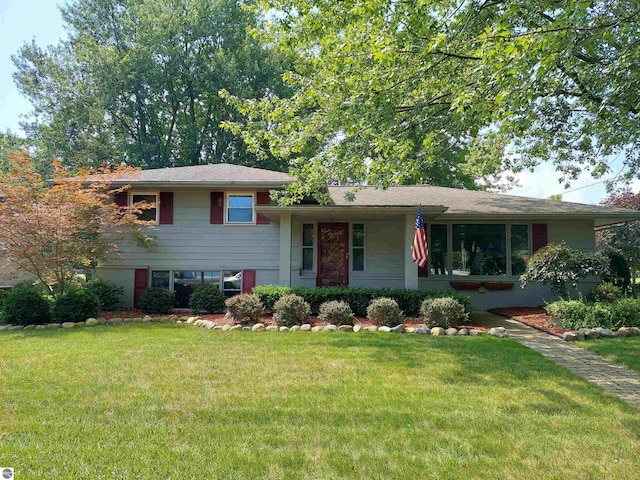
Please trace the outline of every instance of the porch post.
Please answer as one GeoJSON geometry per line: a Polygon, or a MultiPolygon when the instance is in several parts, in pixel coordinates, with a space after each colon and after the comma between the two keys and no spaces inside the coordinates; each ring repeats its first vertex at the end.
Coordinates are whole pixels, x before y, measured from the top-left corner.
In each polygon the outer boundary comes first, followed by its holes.
{"type": "Polygon", "coordinates": [[[280,251],[279,262],[279,285],[291,286],[291,220],[292,218],[291,213],[280,213],[280,243],[279,247],[280,251]]]}
{"type": "Polygon", "coordinates": [[[405,218],[404,251],[404,256],[405,266],[404,270],[405,284],[405,289],[418,289],[418,265],[412,262],[412,248],[415,231],[416,214],[406,214],[405,218]]]}

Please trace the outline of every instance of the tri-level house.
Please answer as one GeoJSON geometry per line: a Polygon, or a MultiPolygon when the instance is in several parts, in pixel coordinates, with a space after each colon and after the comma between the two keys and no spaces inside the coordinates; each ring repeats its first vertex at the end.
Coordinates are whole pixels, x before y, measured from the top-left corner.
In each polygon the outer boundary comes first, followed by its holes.
{"type": "Polygon", "coordinates": [[[150,252],[131,245],[123,245],[119,256],[99,266],[99,275],[124,286],[128,306],[134,306],[147,286],[161,286],[176,291],[179,307],[187,307],[189,296],[196,285],[215,284],[228,296],[249,291],[256,285],[269,284],[315,287],[340,285],[464,291],[470,294],[474,307],[480,309],[502,306],[538,305],[552,297],[547,287],[534,285],[520,290],[518,280],[530,255],[549,242],[565,241],[570,246],[589,251],[595,248],[595,228],[639,218],[638,212],[605,207],[431,186],[397,186],[385,190],[367,188],[357,191],[354,201],[348,201],[346,195],[352,187],[328,186],[329,204],[305,203],[281,208],[271,202],[269,192],[295,180],[284,173],[227,164],[212,164],[142,171],[137,177],[119,180],[132,188],[114,198],[120,204],[146,199],[157,203],[157,207],[144,213],[158,224],[154,232],[158,248],[150,252]],[[427,268],[420,268],[410,260],[417,207],[422,210],[428,241],[430,258],[427,268]]]}

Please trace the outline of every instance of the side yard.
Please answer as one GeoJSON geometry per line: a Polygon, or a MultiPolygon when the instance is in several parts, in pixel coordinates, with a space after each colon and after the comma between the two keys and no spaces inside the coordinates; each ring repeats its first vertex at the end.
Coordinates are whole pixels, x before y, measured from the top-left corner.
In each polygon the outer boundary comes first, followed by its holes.
{"type": "Polygon", "coordinates": [[[361,479],[424,478],[452,479],[557,478],[633,478],[640,467],[640,412],[513,341],[487,336],[438,338],[414,335],[318,333],[299,332],[267,333],[209,331],[185,325],[153,323],[88,328],[4,332],[0,339],[0,420],[0,465],[15,467],[17,478],[106,478],[361,479]]]}

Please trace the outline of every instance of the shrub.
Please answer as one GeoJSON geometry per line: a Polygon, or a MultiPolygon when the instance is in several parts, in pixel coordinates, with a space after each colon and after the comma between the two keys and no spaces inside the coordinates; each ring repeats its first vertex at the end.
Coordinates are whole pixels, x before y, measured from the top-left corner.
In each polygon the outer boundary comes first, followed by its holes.
{"type": "Polygon", "coordinates": [[[227,299],[225,302],[227,309],[227,314],[233,318],[237,322],[244,324],[250,322],[256,322],[263,311],[264,307],[258,296],[247,294],[240,294],[227,299]]]}
{"type": "Polygon", "coordinates": [[[456,327],[467,320],[468,316],[463,305],[452,298],[436,298],[424,300],[421,306],[420,312],[421,316],[426,324],[431,327],[439,326],[442,327],[456,327]]]}
{"type": "Polygon", "coordinates": [[[593,302],[612,303],[622,298],[623,294],[623,290],[619,287],[610,282],[606,282],[599,285],[592,289],[588,295],[588,299],[593,302]]]}
{"type": "Polygon", "coordinates": [[[141,297],[139,303],[139,309],[145,313],[150,314],[161,314],[170,313],[176,303],[176,297],[174,292],[162,287],[153,287],[145,289],[141,297]]]}
{"type": "Polygon", "coordinates": [[[621,323],[615,319],[613,310],[610,304],[602,303],[595,303],[588,309],[588,313],[585,327],[601,327],[609,329],[616,329],[621,323]]]}
{"type": "Polygon", "coordinates": [[[283,295],[276,303],[274,307],[275,309],[274,318],[278,325],[288,326],[299,325],[305,322],[311,314],[311,309],[308,303],[300,296],[293,294],[283,295]]]}
{"type": "Polygon", "coordinates": [[[522,289],[530,282],[535,281],[550,285],[553,293],[563,299],[569,299],[566,282],[571,283],[574,288],[579,280],[588,276],[601,275],[608,273],[608,262],[601,256],[569,248],[564,242],[559,244],[550,244],[537,251],[528,262],[526,271],[520,278],[522,289]]]}
{"type": "Polygon", "coordinates": [[[225,294],[220,289],[218,285],[206,284],[195,288],[189,299],[189,307],[194,313],[207,312],[220,312],[225,310],[225,294]]]}
{"type": "Polygon", "coordinates": [[[580,301],[575,301],[559,300],[545,306],[545,309],[550,316],[552,321],[568,329],[573,329],[586,328],[595,325],[589,325],[589,314],[591,307],[580,301]]]}
{"type": "Polygon", "coordinates": [[[3,315],[3,321],[17,325],[25,325],[48,322],[50,317],[50,301],[45,298],[37,289],[29,285],[22,284],[15,287],[5,295],[2,309],[3,315]]]}
{"type": "Polygon", "coordinates": [[[330,301],[322,304],[319,309],[319,318],[326,323],[338,325],[353,325],[354,315],[348,303],[341,301],[330,301]]]}
{"type": "Polygon", "coordinates": [[[1,311],[3,304],[4,306],[4,300],[7,295],[8,295],[9,291],[7,290],[0,290],[0,309],[1,311]]]}
{"type": "Polygon", "coordinates": [[[291,287],[279,285],[263,285],[259,286],[255,286],[252,290],[254,295],[258,297],[265,307],[267,309],[273,309],[276,302],[283,296],[291,293],[292,289],[291,287]]]}
{"type": "Polygon", "coordinates": [[[625,298],[627,299],[622,299],[612,304],[611,308],[614,320],[622,326],[633,327],[640,327],[640,299],[625,298]]]}
{"type": "Polygon", "coordinates": [[[627,292],[630,287],[631,277],[629,264],[624,256],[617,251],[609,250],[604,253],[609,263],[609,272],[605,275],[603,275],[603,279],[607,282],[611,282],[615,285],[621,288],[623,292],[627,292]]]}
{"type": "Polygon", "coordinates": [[[55,299],[51,308],[51,317],[56,322],[79,322],[84,321],[88,318],[98,316],[100,311],[100,302],[98,296],[91,291],[84,289],[74,289],[55,299]]]}
{"type": "Polygon", "coordinates": [[[373,300],[367,308],[367,318],[373,321],[378,325],[384,325],[394,327],[402,323],[404,319],[403,314],[395,300],[387,297],[380,297],[373,300]]]}
{"type": "Polygon", "coordinates": [[[100,309],[104,311],[112,311],[122,307],[122,297],[124,293],[123,287],[115,284],[107,280],[98,277],[87,282],[85,288],[95,294],[98,298],[100,302],[100,309]]]}

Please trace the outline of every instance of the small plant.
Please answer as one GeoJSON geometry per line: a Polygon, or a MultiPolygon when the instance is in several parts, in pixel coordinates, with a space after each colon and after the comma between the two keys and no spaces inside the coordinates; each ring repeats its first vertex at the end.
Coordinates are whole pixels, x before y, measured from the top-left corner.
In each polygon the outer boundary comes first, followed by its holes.
{"type": "Polygon", "coordinates": [[[225,310],[225,298],[224,294],[220,289],[218,285],[208,284],[196,287],[189,299],[189,307],[194,313],[207,312],[220,312],[225,310]]]}
{"type": "Polygon", "coordinates": [[[48,322],[50,317],[50,302],[35,288],[29,285],[24,284],[20,284],[7,293],[4,299],[2,310],[2,321],[16,325],[25,325],[48,322]]]}
{"type": "Polygon", "coordinates": [[[404,322],[403,312],[400,309],[397,302],[391,298],[381,297],[373,300],[367,308],[367,318],[375,322],[379,326],[383,325],[391,327],[394,327],[404,322]]]}
{"type": "Polygon", "coordinates": [[[589,316],[591,307],[583,302],[574,300],[570,301],[564,300],[559,300],[545,306],[545,309],[550,316],[552,322],[568,329],[574,329],[585,328],[596,325],[589,324],[589,316]]]}
{"type": "Polygon", "coordinates": [[[421,306],[420,314],[426,324],[431,327],[439,326],[440,327],[457,327],[466,321],[468,316],[463,305],[454,299],[450,298],[436,298],[424,300],[421,306]]]}
{"type": "Polygon", "coordinates": [[[176,297],[174,292],[162,287],[152,287],[145,290],[142,295],[139,302],[139,309],[145,313],[150,314],[163,314],[170,313],[176,303],[176,297]]]}
{"type": "Polygon", "coordinates": [[[87,282],[85,288],[89,291],[93,292],[98,298],[100,302],[100,309],[103,311],[111,311],[116,310],[122,306],[122,297],[124,293],[123,287],[115,284],[105,279],[99,277],[87,282]]]}
{"type": "Polygon", "coordinates": [[[264,309],[263,304],[257,296],[249,294],[240,294],[227,299],[225,302],[227,309],[227,315],[233,318],[237,322],[243,324],[251,322],[257,322],[264,309]]]}
{"type": "Polygon", "coordinates": [[[338,325],[353,325],[354,315],[349,304],[343,301],[329,301],[320,305],[319,312],[319,318],[326,323],[338,325]]]}
{"type": "Polygon", "coordinates": [[[609,282],[606,282],[599,285],[592,289],[588,296],[588,299],[593,302],[612,303],[622,298],[623,294],[623,290],[619,287],[614,284],[609,282]]]}
{"type": "Polygon", "coordinates": [[[275,304],[274,307],[275,311],[274,316],[275,321],[280,325],[289,327],[295,325],[299,325],[305,322],[311,314],[311,309],[309,304],[300,296],[293,294],[283,295],[275,304]]]}
{"type": "Polygon", "coordinates": [[[98,316],[100,311],[100,302],[98,296],[91,291],[84,289],[75,289],[70,291],[55,299],[51,308],[51,317],[56,322],[79,322],[84,321],[88,318],[98,316]]]}

